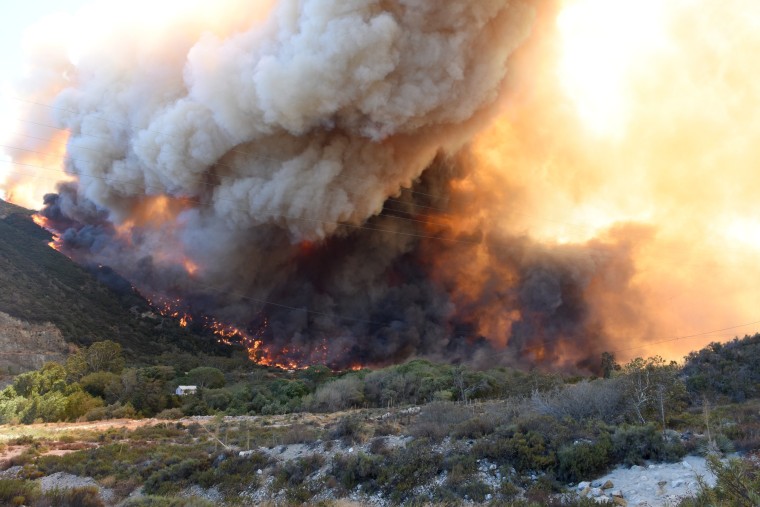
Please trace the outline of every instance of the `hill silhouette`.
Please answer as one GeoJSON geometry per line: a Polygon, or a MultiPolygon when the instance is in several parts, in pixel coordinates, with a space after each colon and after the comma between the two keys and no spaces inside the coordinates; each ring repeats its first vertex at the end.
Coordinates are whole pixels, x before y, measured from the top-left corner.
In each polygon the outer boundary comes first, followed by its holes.
{"type": "Polygon", "coordinates": [[[178,350],[190,352],[211,352],[217,347],[213,338],[200,336],[181,327],[171,319],[163,319],[153,315],[144,317],[151,309],[147,301],[130,287],[129,283],[107,267],[102,266],[82,267],[47,245],[52,239],[51,234],[33,222],[31,211],[0,200],[0,307],[0,311],[18,319],[34,324],[50,323],[59,329],[66,341],[81,346],[104,340],[114,340],[122,345],[128,358],[135,358],[178,350]]]}

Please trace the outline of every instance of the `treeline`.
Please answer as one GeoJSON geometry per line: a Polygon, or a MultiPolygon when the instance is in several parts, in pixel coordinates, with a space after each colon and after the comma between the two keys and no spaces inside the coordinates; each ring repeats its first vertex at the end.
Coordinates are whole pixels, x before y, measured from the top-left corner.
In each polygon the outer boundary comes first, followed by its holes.
{"type": "Polygon", "coordinates": [[[160,416],[170,418],[185,416],[224,414],[230,415],[261,414],[269,415],[305,411],[335,411],[350,408],[373,407],[392,407],[436,401],[465,401],[527,395],[534,391],[547,391],[562,385],[561,376],[536,372],[528,373],[502,368],[479,372],[456,366],[437,364],[419,360],[375,371],[335,372],[321,364],[290,373],[247,363],[243,372],[236,360],[217,360],[219,366],[232,368],[227,371],[211,366],[198,366],[198,359],[180,358],[173,364],[126,368],[121,346],[115,342],[103,341],[81,349],[63,364],[48,362],[39,370],[16,376],[12,384],[0,392],[0,423],[18,422],[22,423],[104,419],[108,418],[160,416]],[[196,394],[181,396],[174,394],[177,385],[194,385],[199,388],[196,394]]]}
{"type": "Polygon", "coordinates": [[[713,343],[699,351],[690,353],[687,357],[683,372],[691,391],[727,397],[734,401],[739,402],[760,396],[760,333],[753,336],[746,336],[742,339],[735,339],[726,343],[713,343]]]}
{"type": "Polygon", "coordinates": [[[607,379],[568,377],[536,371],[526,372],[504,367],[478,371],[459,365],[435,364],[421,359],[374,371],[334,372],[325,366],[313,366],[291,373],[239,362],[235,359],[217,360],[216,366],[200,366],[204,362],[196,357],[157,358],[172,363],[138,367],[126,367],[121,345],[110,341],[98,342],[71,355],[64,364],[48,363],[39,370],[18,375],[10,386],[0,392],[0,422],[22,422],[161,416],[169,418],[196,415],[278,414],[304,411],[331,412],[352,408],[394,407],[439,402],[469,402],[477,400],[517,398],[530,399],[537,410],[557,418],[593,419],[612,424],[627,422],[639,424],[652,422],[665,429],[686,408],[707,399],[717,401],[721,398],[738,401],[757,396],[760,377],[760,334],[724,344],[713,344],[688,356],[683,367],[658,357],[635,359],[624,365],[617,364],[611,354],[604,354],[601,359],[607,379]],[[197,385],[197,394],[182,396],[173,394],[177,385],[197,385]]]}

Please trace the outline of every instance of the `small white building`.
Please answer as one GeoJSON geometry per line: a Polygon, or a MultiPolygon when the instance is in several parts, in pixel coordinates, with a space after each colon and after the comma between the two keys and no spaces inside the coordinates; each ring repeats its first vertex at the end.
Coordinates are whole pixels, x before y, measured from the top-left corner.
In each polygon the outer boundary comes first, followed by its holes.
{"type": "Polygon", "coordinates": [[[193,385],[189,385],[185,386],[179,385],[181,386],[178,386],[175,392],[176,395],[185,396],[183,395],[195,394],[197,391],[197,386],[193,385]]]}

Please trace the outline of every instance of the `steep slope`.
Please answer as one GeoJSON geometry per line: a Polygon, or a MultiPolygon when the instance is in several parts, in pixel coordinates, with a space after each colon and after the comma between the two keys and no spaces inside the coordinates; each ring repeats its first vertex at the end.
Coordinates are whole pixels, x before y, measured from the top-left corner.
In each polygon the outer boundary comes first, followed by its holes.
{"type": "MultiPolygon", "coordinates": [[[[89,271],[79,266],[46,244],[52,240],[51,235],[32,221],[32,212],[0,200],[0,312],[33,325],[53,324],[67,342],[82,345],[107,339],[121,343],[127,355],[134,360],[174,350],[207,351],[215,347],[213,340],[195,335],[170,320],[158,318],[154,315],[141,317],[150,310],[148,303],[107,267],[94,267],[89,271]],[[98,280],[109,280],[109,287],[98,280]]],[[[19,357],[26,347],[32,352],[40,347],[38,340],[31,340],[26,344],[18,344],[13,351],[0,350],[6,356],[4,360],[13,363],[12,355],[19,357]]],[[[4,341],[0,339],[0,348],[5,349],[4,341]]],[[[25,334],[14,331],[16,338],[25,334]]]]}

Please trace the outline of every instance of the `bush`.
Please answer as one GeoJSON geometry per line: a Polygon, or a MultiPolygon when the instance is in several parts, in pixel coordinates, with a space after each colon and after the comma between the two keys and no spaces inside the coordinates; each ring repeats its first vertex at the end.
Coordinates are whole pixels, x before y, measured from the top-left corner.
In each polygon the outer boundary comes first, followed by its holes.
{"type": "Polygon", "coordinates": [[[0,505],[19,505],[30,504],[40,496],[40,492],[39,485],[33,482],[19,479],[0,479],[0,505]]]}
{"type": "Polygon", "coordinates": [[[177,420],[182,418],[184,414],[181,409],[177,408],[170,409],[165,409],[160,412],[154,417],[158,419],[171,420],[177,420]]]}
{"type": "Polygon", "coordinates": [[[144,483],[143,490],[148,494],[164,494],[176,492],[186,485],[188,479],[198,472],[207,468],[202,462],[196,459],[187,459],[158,470],[150,475],[144,483]]]}
{"type": "Polygon", "coordinates": [[[282,437],[282,443],[286,445],[309,443],[313,442],[319,439],[319,431],[304,424],[294,424],[288,428],[282,437]]]}
{"type": "Polygon", "coordinates": [[[293,461],[286,461],[279,466],[275,474],[275,488],[279,489],[287,485],[293,487],[303,484],[307,477],[321,468],[324,464],[324,458],[320,455],[315,454],[293,461]]]}
{"type": "Polygon", "coordinates": [[[306,408],[313,411],[324,412],[333,412],[360,405],[364,400],[364,386],[361,380],[354,376],[346,376],[323,385],[319,387],[312,397],[310,398],[306,408]]]}
{"type": "Polygon", "coordinates": [[[330,431],[329,435],[331,439],[340,439],[346,444],[354,444],[364,442],[367,438],[367,429],[358,416],[348,416],[342,418],[330,431]]]}
{"type": "Polygon", "coordinates": [[[196,497],[184,498],[170,498],[155,496],[145,496],[127,500],[123,503],[123,507],[215,507],[215,504],[204,499],[196,497]]]}
{"type": "Polygon", "coordinates": [[[381,473],[383,460],[382,457],[360,453],[348,455],[337,455],[334,457],[330,474],[337,479],[344,488],[350,491],[360,484],[364,486],[364,490],[369,492],[377,490],[378,486],[377,480],[381,473]]]}
{"type": "Polygon", "coordinates": [[[617,428],[612,438],[613,447],[612,452],[614,459],[629,466],[643,464],[644,460],[665,461],[676,461],[685,455],[685,449],[678,439],[666,440],[653,424],[642,426],[622,426],[617,428]]]}
{"type": "Polygon", "coordinates": [[[611,466],[612,444],[609,437],[605,437],[594,443],[580,442],[562,447],[557,454],[557,478],[566,482],[574,482],[603,473],[611,466]]]}
{"type": "Polygon", "coordinates": [[[98,488],[94,486],[81,487],[68,489],[56,489],[49,491],[44,494],[45,502],[52,507],[106,507],[100,497],[98,488]]]}
{"type": "Polygon", "coordinates": [[[378,479],[393,502],[401,502],[407,499],[415,487],[426,484],[442,470],[443,460],[442,456],[431,449],[430,441],[423,439],[416,439],[406,446],[389,455],[385,462],[378,479]]]}
{"type": "Polygon", "coordinates": [[[477,416],[455,426],[451,433],[451,437],[458,439],[479,439],[494,432],[496,428],[496,424],[494,419],[484,416],[477,416]]]}
{"type": "Polygon", "coordinates": [[[534,392],[531,399],[534,408],[541,414],[550,415],[559,419],[569,418],[578,421],[590,419],[596,419],[611,423],[617,422],[622,419],[624,387],[620,379],[601,379],[590,382],[585,380],[575,384],[565,385],[549,393],[534,392]]]}
{"type": "MultiPolygon", "coordinates": [[[[427,438],[435,442],[439,442],[451,434],[456,426],[463,425],[473,417],[473,413],[470,407],[451,402],[433,402],[422,407],[410,431],[411,434],[419,438],[427,438]]],[[[462,426],[462,433],[466,433],[466,429],[462,426]]]]}

